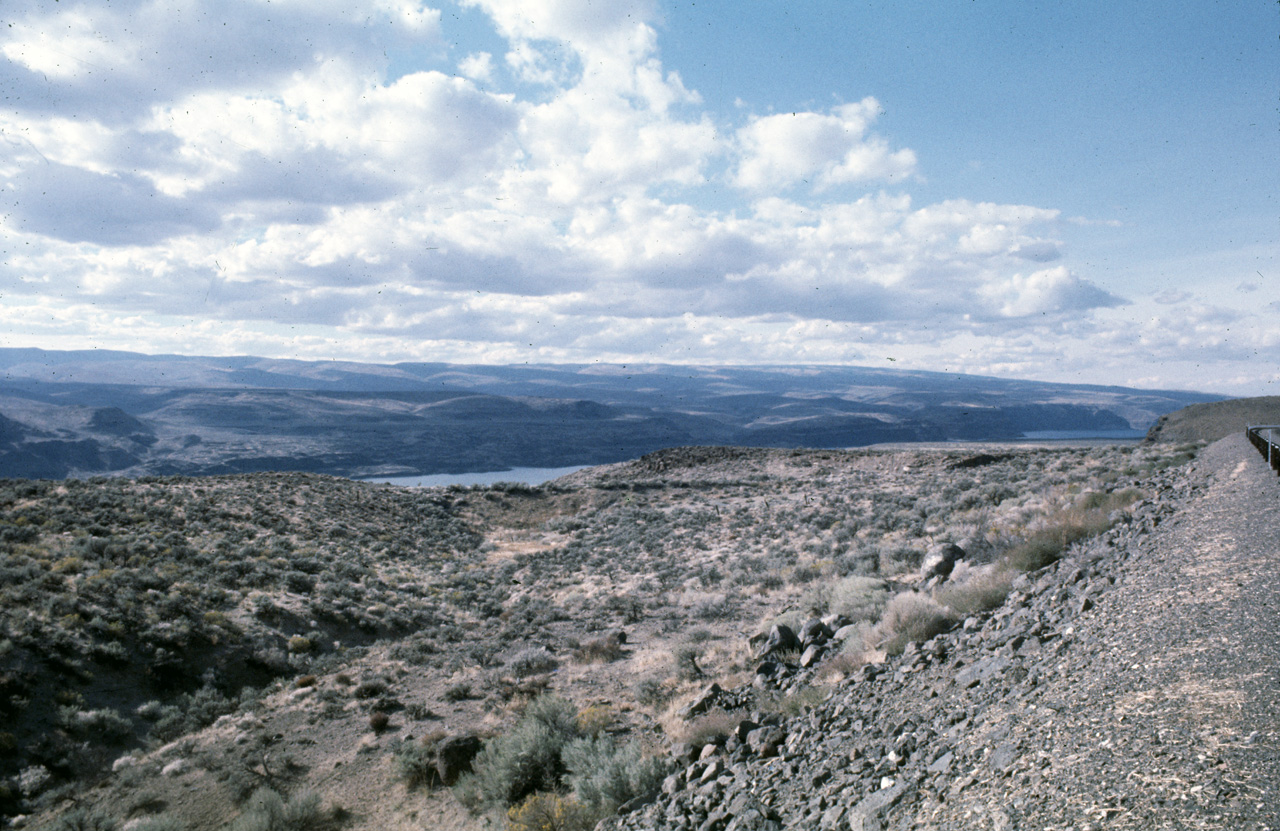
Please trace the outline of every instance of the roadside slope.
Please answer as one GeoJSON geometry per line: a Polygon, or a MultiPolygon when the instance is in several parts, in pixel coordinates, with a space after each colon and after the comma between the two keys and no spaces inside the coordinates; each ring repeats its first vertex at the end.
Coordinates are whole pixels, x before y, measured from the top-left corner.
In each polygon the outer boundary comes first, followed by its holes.
{"type": "Polygon", "coordinates": [[[667,780],[658,802],[612,822],[624,828],[777,829],[1038,829],[1280,828],[1280,695],[1280,514],[1280,483],[1240,434],[1208,447],[1193,464],[1158,474],[1156,495],[1104,536],[1072,549],[1060,563],[1019,579],[1004,606],[879,666],[865,667],[839,686],[823,704],[780,725],[766,752],[745,726],[742,747],[729,743],[667,780]]]}

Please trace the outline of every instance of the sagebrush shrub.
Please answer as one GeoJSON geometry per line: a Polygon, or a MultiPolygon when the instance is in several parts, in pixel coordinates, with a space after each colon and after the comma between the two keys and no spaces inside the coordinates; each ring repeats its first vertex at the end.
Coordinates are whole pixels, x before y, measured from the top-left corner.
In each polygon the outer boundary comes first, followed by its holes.
{"type": "Polygon", "coordinates": [[[561,758],[561,751],[568,742],[579,737],[575,708],[568,702],[555,696],[544,695],[530,703],[520,721],[508,732],[497,737],[485,745],[473,762],[473,773],[459,784],[459,794],[463,801],[479,808],[502,811],[537,791],[555,790],[565,770],[561,758]]]}
{"type": "Polygon", "coordinates": [[[618,807],[634,798],[655,794],[671,767],[668,759],[643,755],[638,744],[630,743],[619,747],[609,735],[576,739],[568,743],[563,750],[563,758],[567,773],[567,779],[580,803],[605,815],[614,813],[618,807]]]}
{"type": "Polygon", "coordinates": [[[509,664],[512,671],[516,676],[522,678],[538,674],[550,672],[559,667],[559,661],[544,647],[531,647],[523,650],[514,657],[509,664]]]}
{"type": "Polygon", "coordinates": [[[329,823],[321,804],[321,799],[317,793],[307,791],[294,795],[286,801],[274,790],[264,787],[254,792],[247,802],[245,810],[230,826],[230,831],[317,831],[326,827],[329,823]]]}
{"type": "Polygon", "coordinates": [[[889,599],[889,592],[885,581],[867,576],[853,575],[841,579],[831,586],[827,606],[829,612],[840,614],[855,622],[865,620],[875,620],[881,613],[889,599]]]}
{"type": "Polygon", "coordinates": [[[909,591],[894,596],[885,607],[884,613],[875,631],[880,647],[890,654],[900,653],[907,643],[924,641],[949,630],[954,622],[944,609],[929,596],[909,591]]]}
{"type": "Polygon", "coordinates": [[[102,814],[81,809],[74,809],[62,815],[52,827],[53,831],[117,831],[119,824],[114,819],[102,814]]]}

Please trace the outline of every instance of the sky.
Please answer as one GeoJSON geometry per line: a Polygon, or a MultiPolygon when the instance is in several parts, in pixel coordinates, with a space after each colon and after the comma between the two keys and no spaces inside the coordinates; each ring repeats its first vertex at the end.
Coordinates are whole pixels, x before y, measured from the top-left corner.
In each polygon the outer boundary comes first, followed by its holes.
{"type": "Polygon", "coordinates": [[[846,364],[1247,395],[1280,394],[1280,4],[1266,0],[947,1],[825,0],[4,0],[0,8],[0,346],[336,360],[490,363],[846,364]]]}

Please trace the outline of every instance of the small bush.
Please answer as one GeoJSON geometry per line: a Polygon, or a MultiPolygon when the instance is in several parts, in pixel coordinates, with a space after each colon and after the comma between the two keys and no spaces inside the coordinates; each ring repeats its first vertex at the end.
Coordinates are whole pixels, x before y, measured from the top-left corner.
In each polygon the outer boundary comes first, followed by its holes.
{"type": "Polygon", "coordinates": [[[874,620],[879,617],[889,599],[889,593],[886,582],[876,578],[858,575],[851,575],[838,581],[831,586],[828,598],[827,611],[843,615],[853,621],[874,620]]]}
{"type": "Polygon", "coordinates": [[[167,816],[153,817],[147,818],[130,825],[129,831],[185,831],[185,827],[180,821],[173,817],[167,816]]]}
{"type": "Polygon", "coordinates": [[[380,679],[370,679],[362,682],[354,688],[353,695],[359,699],[367,699],[380,696],[386,692],[388,688],[387,683],[380,679]]]}
{"type": "Polygon", "coordinates": [[[607,636],[586,641],[574,653],[575,660],[582,663],[608,663],[619,659],[625,655],[624,647],[615,636],[607,636]]]}
{"type": "Polygon", "coordinates": [[[532,794],[519,804],[509,808],[506,815],[508,831],[591,831],[602,817],[574,800],[551,793],[532,794]]]}
{"type": "Polygon", "coordinates": [[[463,682],[450,685],[444,692],[442,696],[446,701],[453,702],[458,702],[468,700],[473,698],[473,689],[471,684],[463,682]]]}
{"type": "Polygon", "coordinates": [[[611,707],[607,704],[597,704],[586,707],[577,714],[576,723],[579,733],[585,736],[596,736],[604,732],[614,723],[615,715],[611,707]]]}
{"type": "Polygon", "coordinates": [[[673,657],[675,673],[680,680],[687,681],[695,681],[702,678],[704,674],[697,662],[701,655],[701,651],[694,645],[683,645],[678,647],[673,657]]]}
{"type": "Polygon", "coordinates": [[[524,649],[511,660],[510,665],[512,671],[516,676],[521,678],[553,671],[559,667],[559,662],[546,648],[540,647],[524,649]]]}
{"type": "Polygon", "coordinates": [[[700,747],[709,744],[721,744],[744,717],[741,712],[730,712],[723,710],[712,710],[690,721],[678,735],[679,739],[695,747],[700,747]]]}
{"type": "Polygon", "coordinates": [[[671,764],[668,759],[644,756],[638,743],[629,743],[619,748],[609,736],[576,739],[566,745],[563,752],[563,759],[568,772],[567,778],[579,802],[604,815],[613,814],[619,806],[637,797],[652,795],[659,790],[664,777],[670,772],[671,764]]]}
{"type": "Polygon", "coordinates": [[[876,628],[876,636],[880,646],[889,654],[899,654],[908,642],[921,642],[949,630],[954,622],[943,608],[930,597],[914,592],[903,592],[891,599],[885,609],[884,614],[876,628]]]}
{"type": "Polygon", "coordinates": [[[245,811],[230,825],[230,831],[316,831],[330,826],[329,818],[323,811],[319,795],[312,792],[299,793],[285,801],[280,794],[269,788],[263,787],[254,792],[248,801],[245,811]]]}
{"type": "Polygon", "coordinates": [[[637,681],[633,688],[633,693],[637,701],[644,706],[656,708],[662,706],[671,696],[672,692],[660,678],[649,677],[637,681]]]}
{"type": "Polygon", "coordinates": [[[83,809],[73,809],[62,816],[52,827],[52,831],[117,831],[119,824],[113,819],[102,814],[87,811],[83,809]]]}
{"type": "Polygon", "coordinates": [[[459,796],[465,803],[501,812],[536,792],[556,789],[564,772],[561,751],[568,742],[579,737],[575,709],[569,702],[554,696],[544,695],[530,703],[521,719],[509,732],[499,736],[484,746],[473,763],[474,773],[459,784],[459,796]]]}
{"type": "Polygon", "coordinates": [[[376,733],[382,733],[390,726],[390,718],[386,712],[380,711],[372,712],[369,718],[369,724],[371,729],[376,733]]]}
{"type": "Polygon", "coordinates": [[[992,610],[1000,606],[1008,595],[1012,580],[1012,575],[1008,570],[994,567],[984,567],[983,569],[972,571],[964,581],[949,583],[935,594],[936,601],[959,615],[965,615],[992,610]]]}

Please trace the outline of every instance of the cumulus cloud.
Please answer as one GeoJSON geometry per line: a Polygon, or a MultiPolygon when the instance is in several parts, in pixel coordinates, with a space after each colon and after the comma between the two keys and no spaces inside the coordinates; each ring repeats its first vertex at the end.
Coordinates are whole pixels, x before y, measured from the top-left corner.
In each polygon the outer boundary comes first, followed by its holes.
{"type": "Polygon", "coordinates": [[[754,118],[737,132],[741,158],[732,180],[738,187],[755,191],[771,191],[788,188],[803,181],[810,181],[818,189],[846,183],[881,179],[890,181],[907,177],[915,172],[916,156],[910,149],[892,150],[884,140],[867,134],[867,129],[880,113],[880,104],[869,96],[858,103],[840,105],[828,113],[796,112],[754,118]]]}
{"type": "Polygon", "coordinates": [[[1,332],[21,332],[35,345],[56,345],[71,332],[92,343],[162,351],[258,352],[318,357],[339,342],[344,355],[363,359],[544,360],[852,361],[898,357],[974,371],[1019,367],[1039,353],[1018,351],[1010,338],[1042,338],[1046,319],[1074,332],[1125,301],[1066,266],[1060,214],[1055,209],[954,199],[919,206],[904,189],[917,180],[917,156],[873,132],[882,110],[874,97],[817,111],[749,115],[725,124],[662,58],[651,0],[464,0],[488,16],[506,51],[445,46],[440,12],[416,0],[184,0],[87,0],[57,4],[12,0],[13,27],[0,32],[0,82],[11,94],[0,118],[1,332]],[[80,322],[59,328],[48,315],[80,322]]]}
{"type": "Polygon", "coordinates": [[[1015,274],[1001,281],[989,283],[982,287],[980,293],[997,315],[1005,317],[1022,317],[1087,311],[1092,309],[1122,305],[1125,301],[1074,275],[1065,267],[1061,266],[1024,275],[1015,274]]]}

